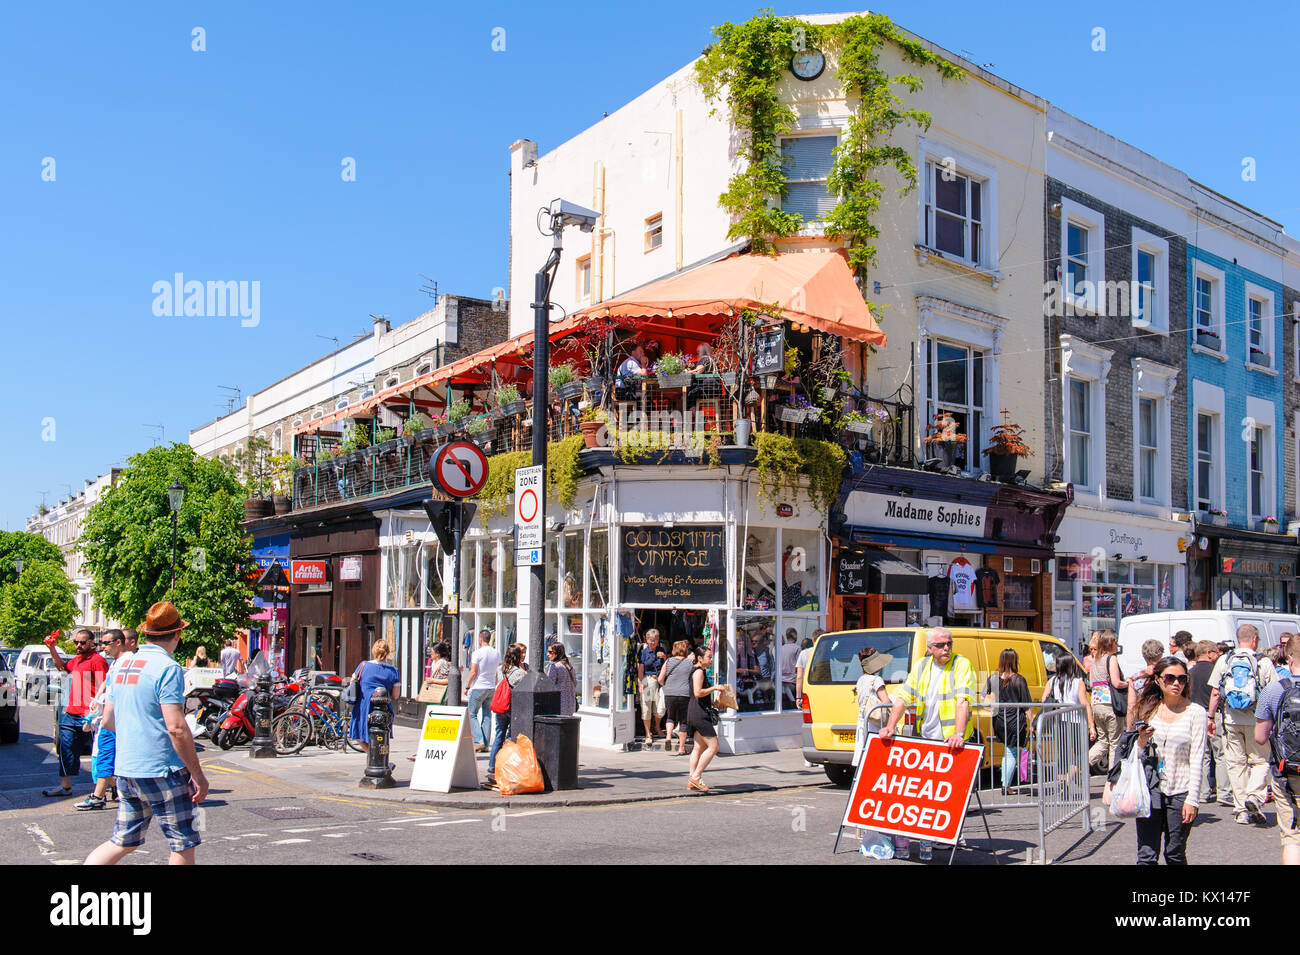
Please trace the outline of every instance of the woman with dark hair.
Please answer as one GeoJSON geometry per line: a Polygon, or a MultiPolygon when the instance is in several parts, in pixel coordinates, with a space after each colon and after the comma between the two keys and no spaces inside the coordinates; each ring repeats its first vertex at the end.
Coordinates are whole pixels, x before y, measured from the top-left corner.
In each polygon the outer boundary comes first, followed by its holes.
{"type": "Polygon", "coordinates": [[[1003,753],[1001,765],[1002,795],[1016,791],[1010,787],[1012,777],[1018,777],[1020,751],[1027,743],[1027,710],[1020,706],[1005,704],[1028,704],[1032,700],[1027,683],[1018,671],[1018,655],[1014,649],[1006,648],[1000,654],[997,671],[987,678],[984,693],[984,702],[993,704],[991,727],[994,739],[1003,745],[1003,753]]]}
{"type": "MultiPolygon", "coordinates": [[[[524,645],[517,642],[509,645],[506,650],[499,674],[499,682],[505,680],[512,689],[522,680],[526,673],[523,663],[524,655],[524,645]]],[[[488,785],[495,785],[494,775],[496,755],[508,737],[510,728],[510,713],[508,709],[505,713],[494,713],[496,722],[493,742],[490,750],[487,773],[488,785]]]]}
{"type": "Polygon", "coordinates": [[[1089,754],[1090,763],[1101,772],[1108,772],[1114,762],[1117,743],[1125,724],[1123,716],[1127,699],[1128,682],[1124,678],[1117,659],[1118,645],[1115,631],[1107,629],[1098,632],[1095,658],[1089,673],[1091,688],[1091,705],[1093,713],[1093,724],[1097,730],[1097,738],[1089,754]]]}
{"type": "Polygon", "coordinates": [[[547,655],[550,663],[547,669],[547,676],[556,684],[561,696],[560,716],[572,716],[576,709],[576,680],[574,671],[562,642],[557,639],[548,646],[547,655]]]}
{"type": "Polygon", "coordinates": [[[707,793],[708,788],[702,781],[702,773],[718,750],[719,745],[715,725],[718,712],[712,701],[712,694],[716,688],[707,683],[708,669],[713,663],[713,650],[706,645],[693,650],[693,664],[690,674],[691,693],[687,711],[687,725],[694,737],[694,745],[689,756],[690,768],[687,788],[707,793]]]}
{"type": "Polygon", "coordinates": [[[1138,842],[1137,865],[1158,865],[1163,837],[1166,865],[1187,865],[1186,841],[1198,812],[1204,770],[1207,711],[1191,701],[1187,665],[1177,657],[1168,656],[1158,661],[1138,700],[1133,730],[1123,733],[1117,746],[1117,757],[1108,778],[1106,801],[1125,761],[1136,746],[1144,767],[1151,796],[1151,816],[1134,819],[1138,842]]]}
{"type": "MultiPolygon", "coordinates": [[[[1065,655],[1058,658],[1054,676],[1049,680],[1041,702],[1054,703],[1079,704],[1083,706],[1088,725],[1089,740],[1096,740],[1097,732],[1087,689],[1078,665],[1072,656],[1065,655]]],[[[1074,722],[1082,722],[1075,717],[1074,722]]]]}

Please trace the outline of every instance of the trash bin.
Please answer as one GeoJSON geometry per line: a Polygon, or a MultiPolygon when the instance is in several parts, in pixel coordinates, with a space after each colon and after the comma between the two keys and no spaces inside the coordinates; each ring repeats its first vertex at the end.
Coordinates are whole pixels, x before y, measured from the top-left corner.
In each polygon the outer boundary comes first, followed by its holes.
{"type": "Polygon", "coordinates": [[[548,790],[573,790],[578,788],[578,761],[580,718],[549,715],[534,716],[535,735],[534,746],[548,790]]]}

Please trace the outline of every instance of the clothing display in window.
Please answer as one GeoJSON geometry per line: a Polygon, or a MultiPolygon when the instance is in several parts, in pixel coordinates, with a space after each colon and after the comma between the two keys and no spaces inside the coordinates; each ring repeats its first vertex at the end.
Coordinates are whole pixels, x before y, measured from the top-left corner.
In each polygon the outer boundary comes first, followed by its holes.
{"type": "Polygon", "coordinates": [[[928,584],[930,607],[930,616],[946,617],[948,613],[948,597],[951,584],[946,575],[927,577],[928,584]]]}
{"type": "Polygon", "coordinates": [[[1000,581],[1000,576],[997,571],[991,568],[984,568],[976,571],[978,606],[983,609],[995,609],[999,607],[998,594],[998,585],[1000,581]]]}
{"type": "Polygon", "coordinates": [[[952,585],[950,596],[950,605],[953,612],[970,612],[978,609],[976,598],[976,578],[974,566],[965,557],[958,557],[950,563],[948,570],[948,577],[952,585]]]}

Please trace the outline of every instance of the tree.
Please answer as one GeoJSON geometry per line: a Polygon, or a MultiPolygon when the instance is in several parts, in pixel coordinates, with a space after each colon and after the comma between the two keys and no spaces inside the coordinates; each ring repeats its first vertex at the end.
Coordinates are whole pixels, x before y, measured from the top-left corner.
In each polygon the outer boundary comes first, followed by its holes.
{"type": "Polygon", "coordinates": [[[20,578],[0,588],[0,641],[9,646],[17,646],[39,642],[54,629],[66,630],[72,625],[78,613],[74,587],[64,571],[60,554],[60,560],[38,560],[26,563],[20,578]]]}
{"type": "Polygon", "coordinates": [[[94,580],[92,595],[106,615],[138,628],[153,602],[170,599],[190,626],[184,633],[177,656],[190,654],[200,643],[212,649],[248,623],[254,587],[247,574],[252,564],[251,541],[239,528],[246,492],[230,466],[200,457],[188,445],[157,446],[130,458],[118,481],[88,512],[79,541],[87,570],[94,580]],[[170,587],[172,567],[172,518],[166,489],[176,481],[186,490],[178,522],[174,588],[170,587]]]}
{"type": "Polygon", "coordinates": [[[0,531],[0,588],[14,582],[18,576],[15,566],[15,560],[21,558],[26,566],[32,566],[38,561],[51,561],[64,568],[65,560],[60,548],[40,535],[24,532],[14,532],[0,531]]]}

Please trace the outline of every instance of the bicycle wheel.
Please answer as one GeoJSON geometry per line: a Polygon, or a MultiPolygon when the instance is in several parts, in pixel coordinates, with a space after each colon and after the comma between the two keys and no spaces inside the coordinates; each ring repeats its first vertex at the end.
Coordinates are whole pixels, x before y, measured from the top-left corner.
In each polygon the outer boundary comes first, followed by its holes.
{"type": "Polygon", "coordinates": [[[300,752],[312,737],[312,722],[305,714],[294,712],[283,714],[272,722],[271,734],[276,755],[292,755],[300,752]]]}

